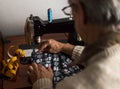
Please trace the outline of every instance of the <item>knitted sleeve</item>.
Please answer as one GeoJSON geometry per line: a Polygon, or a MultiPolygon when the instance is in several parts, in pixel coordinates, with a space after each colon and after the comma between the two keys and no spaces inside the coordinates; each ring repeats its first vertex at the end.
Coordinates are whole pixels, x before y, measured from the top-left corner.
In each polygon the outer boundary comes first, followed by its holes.
{"type": "Polygon", "coordinates": [[[52,80],[51,80],[47,78],[41,78],[43,79],[38,79],[33,85],[33,89],[53,89],[52,80]]]}
{"type": "Polygon", "coordinates": [[[74,61],[79,60],[81,54],[84,48],[84,46],[75,46],[72,53],[72,58],[74,61]]]}

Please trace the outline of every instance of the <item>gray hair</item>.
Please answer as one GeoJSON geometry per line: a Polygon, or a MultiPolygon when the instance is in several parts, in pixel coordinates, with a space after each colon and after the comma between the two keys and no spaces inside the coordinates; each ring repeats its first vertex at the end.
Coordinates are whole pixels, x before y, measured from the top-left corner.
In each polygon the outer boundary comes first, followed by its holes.
{"type": "Polygon", "coordinates": [[[118,24],[120,21],[120,0],[79,0],[80,2],[81,3],[82,3],[84,10],[85,8],[86,21],[89,22],[98,24],[105,25],[118,24]]]}

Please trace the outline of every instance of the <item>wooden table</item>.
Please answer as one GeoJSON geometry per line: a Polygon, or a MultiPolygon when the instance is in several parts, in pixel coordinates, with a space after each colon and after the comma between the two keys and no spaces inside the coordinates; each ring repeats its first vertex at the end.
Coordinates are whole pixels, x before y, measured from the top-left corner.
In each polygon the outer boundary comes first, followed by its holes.
{"type": "MultiPolygon", "coordinates": [[[[3,89],[19,89],[17,88],[22,89],[32,89],[32,87],[30,86],[32,86],[28,81],[28,77],[27,73],[28,67],[27,65],[21,65],[20,63],[19,71],[17,75],[17,76],[16,80],[12,81],[7,80],[3,80],[3,89]]],[[[4,45],[5,49],[4,56],[5,54],[4,59],[7,59],[8,57],[6,52],[7,50],[10,45],[17,45],[17,46],[22,44],[26,44],[25,41],[25,40],[24,36],[9,36],[11,37],[6,37],[5,40],[6,40],[6,44],[4,45]]],[[[65,34],[61,33],[62,34],[58,33],[60,34],[51,34],[45,35],[44,34],[43,39],[48,39],[52,38],[58,40],[66,39],[67,41],[67,36],[66,38],[65,34]]]]}

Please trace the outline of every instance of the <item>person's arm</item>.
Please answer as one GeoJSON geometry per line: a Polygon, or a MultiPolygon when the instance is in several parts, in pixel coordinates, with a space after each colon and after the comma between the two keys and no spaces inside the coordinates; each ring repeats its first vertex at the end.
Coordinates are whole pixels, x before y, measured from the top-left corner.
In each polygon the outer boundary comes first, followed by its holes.
{"type": "Polygon", "coordinates": [[[39,45],[39,51],[38,49],[39,52],[46,51],[53,53],[63,52],[64,53],[69,55],[70,57],[72,54],[72,52],[74,48],[74,45],[67,43],[62,43],[57,41],[53,39],[48,39],[50,40],[44,41],[39,45]]]}
{"type": "Polygon", "coordinates": [[[49,40],[42,42],[39,47],[39,52],[46,51],[53,53],[63,52],[64,53],[70,56],[74,59],[77,60],[80,56],[81,53],[84,48],[83,46],[75,46],[71,44],[67,43],[62,43],[52,39],[49,39],[49,40]]]}
{"type": "Polygon", "coordinates": [[[62,49],[61,51],[71,56],[73,60],[79,60],[79,59],[84,48],[84,46],[75,46],[68,43],[67,44],[63,44],[62,49]]]}
{"type": "Polygon", "coordinates": [[[75,46],[68,43],[63,43],[61,48],[61,52],[62,52],[70,56],[72,56],[73,50],[75,46]]]}
{"type": "Polygon", "coordinates": [[[53,89],[53,87],[52,80],[51,80],[47,78],[41,78],[43,79],[38,79],[33,85],[33,89],[53,89]]]}

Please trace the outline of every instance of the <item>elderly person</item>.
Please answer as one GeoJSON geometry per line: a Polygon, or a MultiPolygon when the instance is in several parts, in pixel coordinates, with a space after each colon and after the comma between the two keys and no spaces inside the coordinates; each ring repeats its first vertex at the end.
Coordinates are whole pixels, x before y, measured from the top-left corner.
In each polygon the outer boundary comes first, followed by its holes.
{"type": "MultiPolygon", "coordinates": [[[[69,0],[69,5],[68,7],[72,9],[72,14],[75,21],[75,25],[76,31],[81,37],[83,41],[87,43],[86,47],[84,49],[79,46],[74,46],[69,44],[65,44],[58,42],[54,40],[49,40],[41,45],[39,49],[40,52],[46,50],[54,53],[62,51],[63,52],[67,54],[71,55],[78,65],[82,63],[83,63],[87,66],[86,67],[83,71],[76,74],[72,76],[68,77],[61,81],[57,84],[55,89],[120,89],[120,29],[119,25],[120,19],[120,0],[69,0]]],[[[30,67],[30,77],[33,78],[33,89],[53,89],[52,85],[53,73],[51,68],[47,69],[40,65],[33,63],[30,67]]]]}

